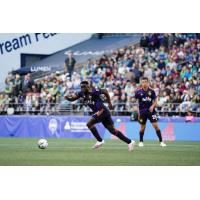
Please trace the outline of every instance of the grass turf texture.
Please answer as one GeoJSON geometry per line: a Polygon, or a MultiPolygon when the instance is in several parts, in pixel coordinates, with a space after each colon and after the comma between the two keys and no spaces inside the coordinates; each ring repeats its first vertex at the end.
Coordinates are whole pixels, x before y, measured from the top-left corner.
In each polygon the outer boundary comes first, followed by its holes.
{"type": "Polygon", "coordinates": [[[63,165],[70,166],[130,166],[138,165],[146,166],[161,166],[192,165],[200,165],[200,142],[167,142],[167,147],[162,149],[157,141],[145,141],[145,145],[143,148],[135,147],[134,151],[128,153],[127,145],[119,140],[107,140],[102,148],[95,150],[91,149],[91,146],[97,141],[86,139],[48,139],[49,147],[44,150],[37,148],[37,138],[0,138],[0,166],[36,166],[40,165],[45,166],[59,166],[63,165]]]}

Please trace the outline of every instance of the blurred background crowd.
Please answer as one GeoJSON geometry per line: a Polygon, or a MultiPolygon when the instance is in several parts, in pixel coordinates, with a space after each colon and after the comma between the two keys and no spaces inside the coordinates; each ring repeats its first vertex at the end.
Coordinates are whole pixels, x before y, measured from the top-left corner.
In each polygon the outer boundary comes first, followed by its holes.
{"type": "MultiPolygon", "coordinates": [[[[5,90],[0,93],[0,113],[4,114],[10,107],[14,108],[14,114],[21,114],[27,113],[32,114],[59,114],[67,112],[80,112],[83,108],[81,101],[71,103],[63,99],[66,93],[72,93],[78,91],[82,80],[89,80],[94,87],[106,88],[111,96],[111,100],[114,106],[113,114],[119,114],[128,115],[134,112],[137,108],[137,104],[134,95],[135,91],[139,86],[140,78],[143,76],[148,77],[151,86],[155,91],[158,98],[158,103],[157,110],[159,114],[164,116],[171,115],[190,115],[194,114],[200,117],[200,34],[142,34],[139,44],[127,46],[117,50],[108,55],[104,55],[94,60],[89,60],[81,66],[73,68],[69,68],[70,63],[75,65],[76,61],[71,52],[65,62],[65,70],[52,73],[41,78],[33,80],[30,73],[23,76],[16,74],[9,73],[6,78],[5,83],[5,90]]],[[[84,112],[88,111],[85,107],[84,112]]]]}

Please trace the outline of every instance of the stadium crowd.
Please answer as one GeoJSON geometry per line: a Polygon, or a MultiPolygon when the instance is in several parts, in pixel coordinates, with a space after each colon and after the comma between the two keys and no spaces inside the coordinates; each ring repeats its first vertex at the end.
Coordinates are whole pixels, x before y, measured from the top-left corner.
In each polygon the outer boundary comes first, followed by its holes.
{"type": "Polygon", "coordinates": [[[70,103],[64,100],[64,94],[69,93],[76,92],[79,88],[81,81],[87,79],[95,86],[101,88],[107,88],[114,106],[114,112],[118,114],[126,114],[135,111],[137,108],[134,93],[139,86],[140,77],[144,76],[148,77],[151,86],[155,91],[158,98],[158,105],[157,109],[160,114],[169,115],[184,114],[195,112],[200,116],[200,34],[143,34],[138,45],[133,45],[122,48],[115,51],[110,55],[104,55],[97,60],[90,60],[80,68],[76,68],[72,75],[58,71],[37,80],[32,80],[31,74],[26,74],[23,78],[16,74],[9,73],[5,81],[5,91],[1,92],[0,97],[0,113],[5,113],[8,107],[14,107],[16,113],[36,113],[44,114],[59,113],[63,108],[74,109],[79,112],[82,107],[81,102],[70,103]]]}

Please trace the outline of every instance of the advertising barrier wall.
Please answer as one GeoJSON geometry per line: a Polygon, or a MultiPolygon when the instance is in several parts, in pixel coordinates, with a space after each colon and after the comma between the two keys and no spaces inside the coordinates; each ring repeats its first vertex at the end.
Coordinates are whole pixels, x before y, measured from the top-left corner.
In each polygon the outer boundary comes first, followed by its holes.
{"type": "MultiPolygon", "coordinates": [[[[86,125],[89,118],[88,116],[0,116],[0,137],[25,137],[48,138],[93,138],[93,136],[88,129],[86,125]]],[[[164,140],[170,141],[179,140],[200,141],[200,118],[195,118],[187,120],[183,117],[163,117],[158,121],[164,140]]],[[[139,138],[139,123],[130,121],[130,117],[123,117],[113,117],[115,124],[116,128],[129,137],[138,140],[139,138]]],[[[147,140],[157,140],[156,134],[151,124],[148,121],[147,124],[144,139],[147,140]]],[[[97,124],[97,128],[104,139],[116,139],[116,137],[112,135],[104,128],[102,124],[97,124]]]]}

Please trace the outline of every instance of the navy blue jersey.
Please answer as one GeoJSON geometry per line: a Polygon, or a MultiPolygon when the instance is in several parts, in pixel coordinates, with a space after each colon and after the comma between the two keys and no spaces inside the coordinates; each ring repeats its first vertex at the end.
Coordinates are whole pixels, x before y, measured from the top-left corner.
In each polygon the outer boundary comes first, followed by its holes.
{"type": "Polygon", "coordinates": [[[92,91],[86,94],[81,91],[75,94],[80,98],[83,98],[84,104],[90,107],[94,113],[98,112],[99,111],[103,108],[106,111],[108,111],[107,107],[103,104],[103,101],[100,96],[102,94],[102,90],[100,89],[98,89],[92,88],[92,91]]]}
{"type": "Polygon", "coordinates": [[[135,93],[135,98],[138,99],[139,103],[139,110],[140,114],[142,114],[149,111],[149,109],[153,103],[153,102],[156,98],[156,95],[153,89],[149,88],[147,89],[149,90],[145,91],[141,88],[142,89],[138,89],[135,93]]]}

